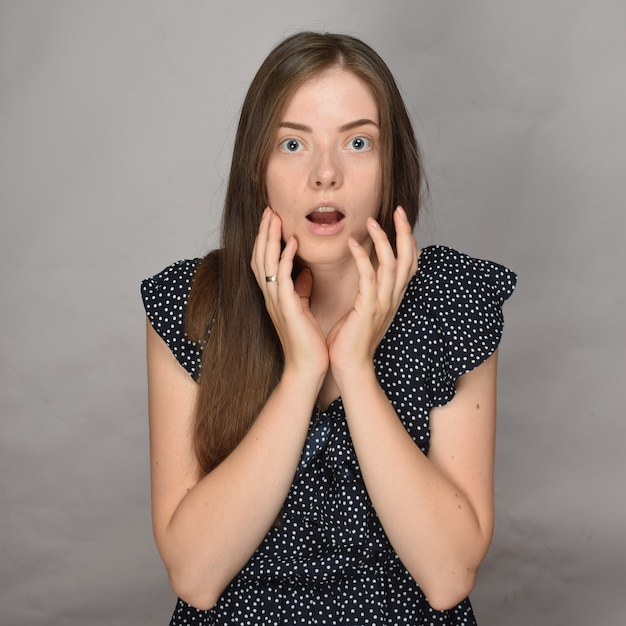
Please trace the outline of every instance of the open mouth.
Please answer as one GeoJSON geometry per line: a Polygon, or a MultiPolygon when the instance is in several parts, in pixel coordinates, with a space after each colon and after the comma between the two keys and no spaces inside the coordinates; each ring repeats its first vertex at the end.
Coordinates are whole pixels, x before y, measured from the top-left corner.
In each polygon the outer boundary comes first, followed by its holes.
{"type": "Polygon", "coordinates": [[[307,216],[308,220],[315,224],[328,225],[335,224],[344,218],[344,215],[339,211],[333,207],[319,207],[307,216]]]}

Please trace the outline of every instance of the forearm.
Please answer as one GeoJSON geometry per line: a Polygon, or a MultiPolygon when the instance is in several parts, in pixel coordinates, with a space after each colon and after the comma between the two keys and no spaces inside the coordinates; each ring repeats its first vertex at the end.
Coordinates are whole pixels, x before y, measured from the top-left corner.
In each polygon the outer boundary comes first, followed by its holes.
{"type": "Polygon", "coordinates": [[[169,522],[157,535],[157,542],[175,591],[190,603],[207,608],[213,605],[223,590],[250,558],[277,517],[291,484],[300,457],[317,391],[316,385],[283,378],[268,400],[249,432],[227,459],[195,485],[180,502],[169,522]]]}
{"type": "Polygon", "coordinates": [[[486,552],[491,536],[490,524],[482,527],[477,513],[466,494],[427,457],[423,454],[407,432],[379,385],[372,368],[361,375],[349,376],[340,386],[350,432],[368,492],[381,522],[394,548],[411,574],[433,604],[450,604],[449,598],[464,598],[473,584],[476,571],[486,552]]]}

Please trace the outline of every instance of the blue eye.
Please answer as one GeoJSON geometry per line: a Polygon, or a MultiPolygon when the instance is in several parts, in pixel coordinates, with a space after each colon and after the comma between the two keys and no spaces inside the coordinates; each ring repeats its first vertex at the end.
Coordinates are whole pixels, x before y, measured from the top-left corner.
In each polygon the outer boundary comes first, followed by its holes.
{"type": "Polygon", "coordinates": [[[349,142],[349,146],[356,151],[363,151],[367,149],[371,146],[371,142],[368,138],[359,136],[354,138],[349,142]]]}
{"type": "Polygon", "coordinates": [[[287,152],[298,152],[301,148],[301,144],[298,140],[289,138],[280,143],[280,147],[281,149],[287,152]]]}

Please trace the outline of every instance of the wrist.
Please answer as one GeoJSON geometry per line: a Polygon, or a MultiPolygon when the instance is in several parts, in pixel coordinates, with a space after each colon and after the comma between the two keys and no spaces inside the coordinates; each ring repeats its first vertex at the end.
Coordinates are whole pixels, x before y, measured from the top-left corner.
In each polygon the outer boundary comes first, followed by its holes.
{"type": "Polygon", "coordinates": [[[321,388],[327,372],[322,372],[312,369],[299,369],[295,367],[285,366],[281,377],[277,386],[286,393],[294,396],[304,401],[311,398],[314,403],[321,388]]]}
{"type": "Polygon", "coordinates": [[[373,362],[365,362],[367,363],[356,364],[348,368],[333,368],[333,376],[343,398],[351,394],[357,394],[362,393],[364,389],[374,385],[379,386],[375,371],[373,362]]]}

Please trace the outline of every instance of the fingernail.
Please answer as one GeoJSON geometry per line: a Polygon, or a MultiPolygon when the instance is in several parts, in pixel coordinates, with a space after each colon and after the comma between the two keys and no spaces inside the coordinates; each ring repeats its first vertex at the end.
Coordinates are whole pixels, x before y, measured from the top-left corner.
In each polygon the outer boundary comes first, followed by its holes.
{"type": "Polygon", "coordinates": [[[402,206],[397,206],[396,210],[399,216],[406,221],[408,221],[408,219],[407,215],[405,211],[402,206]]]}
{"type": "Polygon", "coordinates": [[[380,225],[375,219],[370,217],[368,220],[369,224],[373,227],[379,229],[381,228],[380,225]]]}

